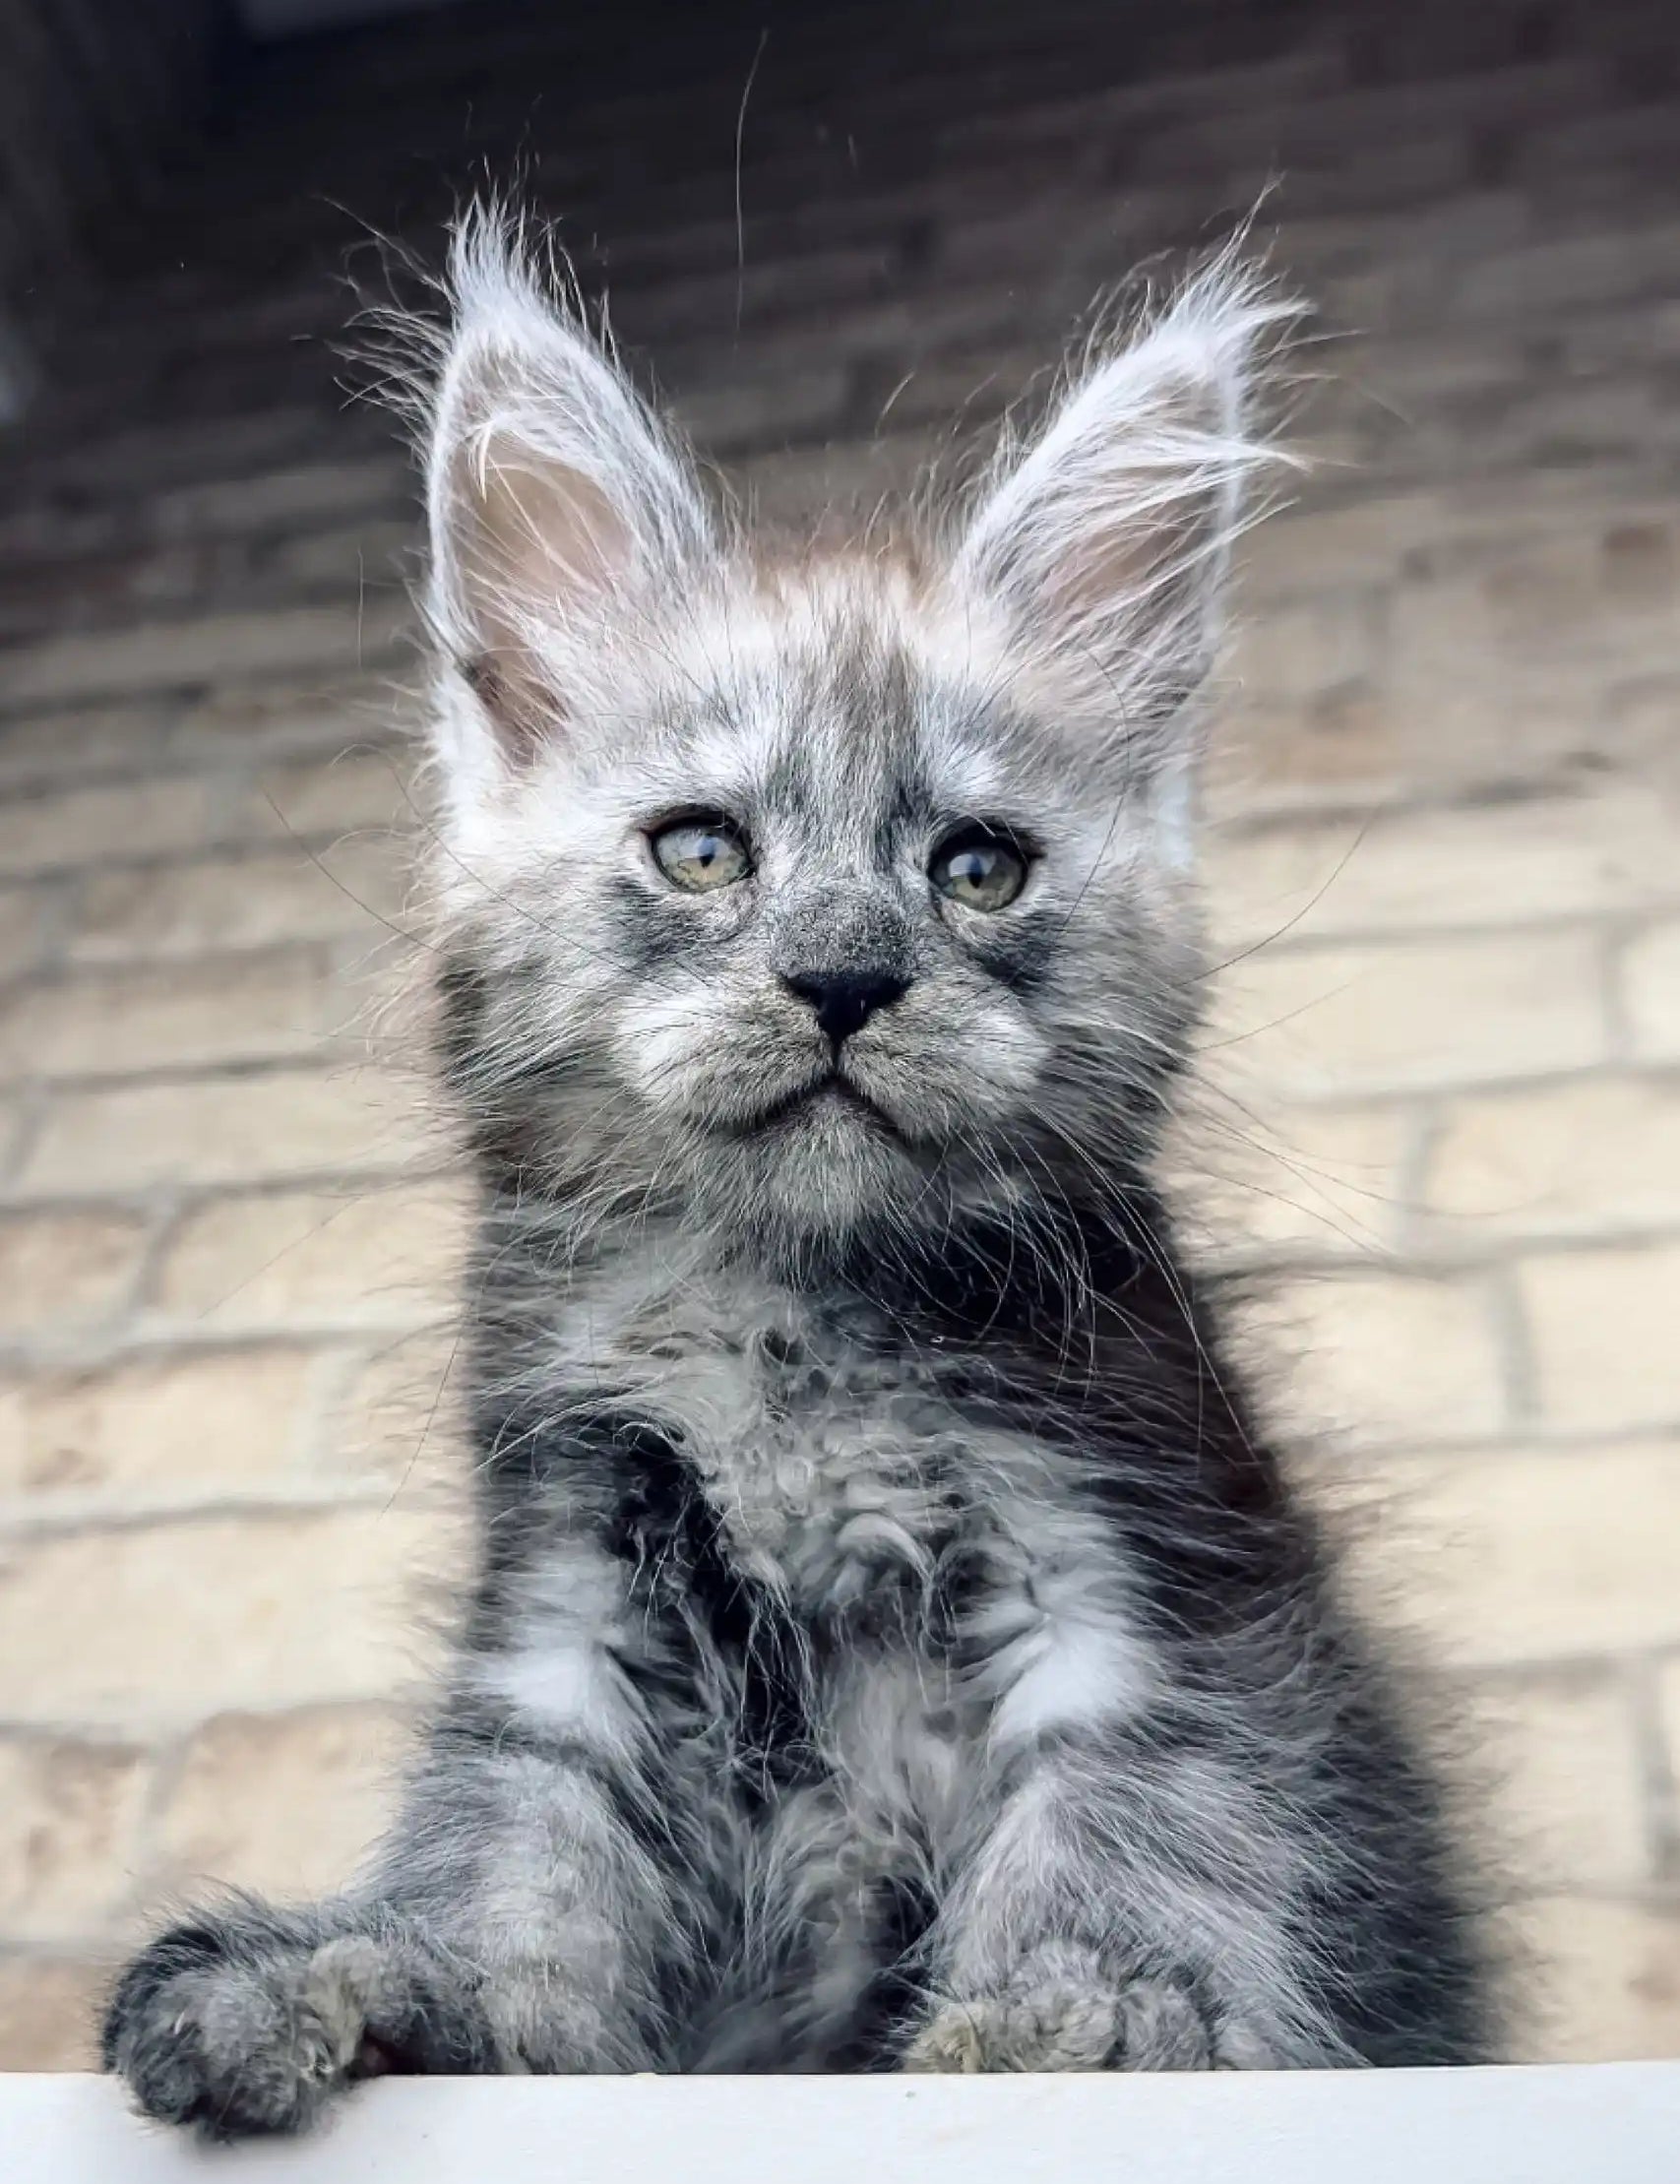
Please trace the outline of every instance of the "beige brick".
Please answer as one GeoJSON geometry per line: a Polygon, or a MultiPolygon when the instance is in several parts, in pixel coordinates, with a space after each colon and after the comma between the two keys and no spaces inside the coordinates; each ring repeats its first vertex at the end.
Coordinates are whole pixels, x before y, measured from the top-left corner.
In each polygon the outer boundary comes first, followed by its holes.
{"type": "Polygon", "coordinates": [[[176,1358],[151,1358],[91,1372],[13,1377],[0,1388],[0,1494],[27,1499],[95,1495],[128,1507],[168,1500],[282,1490],[306,1474],[304,1452],[314,1361],[309,1351],[257,1350],[176,1358]]]}
{"type": "Polygon", "coordinates": [[[825,449],[802,448],[756,458],[736,466],[734,472],[758,517],[769,526],[807,526],[839,509],[869,508],[881,495],[908,490],[940,449],[928,434],[883,434],[869,443],[825,449]]]}
{"type": "Polygon", "coordinates": [[[226,1328],[285,1325],[404,1325],[436,1315],[453,1301],[464,1239],[467,1198],[465,1186],[442,1178],[415,1186],[371,1186],[358,1193],[286,1193],[213,1201],[188,1217],[168,1243],[155,1299],[162,1313],[226,1328]]]}
{"type": "Polygon", "coordinates": [[[184,1068],[319,1054],[343,1016],[343,998],[334,992],[324,959],[297,951],[286,954],[156,971],[128,970],[113,978],[80,978],[14,987],[0,999],[0,1078],[102,1075],[161,1068],[184,1068]]]}
{"type": "MultiPolygon", "coordinates": [[[[1340,804],[1353,795],[1363,806],[1396,796],[1403,787],[1407,772],[1406,719],[1385,690],[1359,682],[1301,703],[1264,704],[1255,691],[1236,692],[1212,756],[1208,775],[1209,810],[1215,822],[1247,821],[1261,811],[1312,809],[1328,796],[1340,804]]],[[[1284,920],[1274,916],[1266,930],[1275,931],[1284,920]]]]}
{"type": "Polygon", "coordinates": [[[156,701],[63,710],[9,719],[0,738],[0,782],[11,788],[50,782],[83,783],[95,774],[130,774],[155,761],[160,750],[169,711],[156,701]]]}
{"type": "Polygon", "coordinates": [[[1619,1676],[1591,1670],[1526,1677],[1519,1684],[1503,1684],[1480,1705],[1486,1774],[1494,1788],[1491,1836],[1503,1872],[1523,1895],[1566,1894],[1574,1890],[1634,1890],[1649,1882],[1650,1857],[1643,1777],[1629,1693],[1619,1676]]]}
{"type": "Polygon", "coordinates": [[[421,823],[426,807],[413,780],[414,770],[409,753],[397,749],[348,750],[330,759],[264,770],[243,813],[243,829],[261,840],[331,837],[362,830],[409,832],[421,823]]]}
{"type": "Polygon", "coordinates": [[[358,462],[333,461],[274,469],[258,477],[188,485],[153,497],[148,511],[156,536],[196,540],[208,533],[244,533],[259,526],[331,518],[379,508],[400,496],[404,479],[404,465],[385,459],[358,462]]]}
{"type": "Polygon", "coordinates": [[[1535,1966],[1532,1978],[1523,1980],[1518,2001],[1528,2000],[1518,2028],[1512,2060],[1580,2063],[1670,2058],[1680,2054],[1680,1913],[1584,1897],[1559,1897],[1526,1908],[1518,1926],[1535,1966]]]}
{"type": "Polygon", "coordinates": [[[1659,1714],[1667,1750],[1668,1773],[1676,1791],[1680,1794],[1680,1659],[1670,1659],[1660,1670],[1657,1689],[1659,1714]]]}
{"type": "Polygon", "coordinates": [[[324,1895],[344,1886],[380,1835],[391,1812],[394,1778],[408,1734],[400,1715],[387,1707],[345,1706],[273,1716],[225,1714],[195,1734],[163,1808],[159,1829],[165,1884],[170,1890],[211,1880],[283,1899],[324,1895]]]}
{"type": "Polygon", "coordinates": [[[1338,583],[1381,584],[1392,578],[1400,555],[1438,540],[1449,522],[1440,494],[1425,490],[1370,494],[1340,507],[1282,510],[1246,538],[1239,549],[1241,585],[1251,612],[1338,583]]]}
{"type": "Polygon", "coordinates": [[[0,1739],[0,1934],[10,1941],[95,1935],[129,1894],[134,1876],[138,1835],[151,1778],[151,1763],[143,1754],[119,1745],[58,1742],[28,1738],[0,1739]]]}
{"type": "Polygon", "coordinates": [[[1428,586],[1416,587],[1414,614],[1396,636],[1415,645],[1433,618],[1447,611],[1463,615],[1466,627],[1480,619],[1494,659],[1508,658],[1519,667],[1535,657],[1553,656],[1564,648],[1587,654],[1600,636],[1608,614],[1656,603],[1648,596],[1641,601],[1637,577],[1629,587],[1631,556],[1604,555],[1599,541],[1583,527],[1577,534],[1530,537],[1441,571],[1437,580],[1453,587],[1456,596],[1450,608],[1428,586]]]}
{"type": "Polygon", "coordinates": [[[388,1343],[349,1382],[332,1422],[331,1441],[342,1476],[387,1482],[407,1506],[447,1509],[458,1507],[466,1470],[461,1413],[463,1355],[455,1331],[445,1326],[388,1343]]]}
{"type": "Polygon", "coordinates": [[[1674,900],[1680,889],[1675,814],[1655,788],[1629,782],[1588,795],[1532,799],[1454,810],[1299,825],[1214,839],[1210,847],[1207,875],[1215,931],[1227,945],[1251,945],[1286,928],[1291,939],[1390,933],[1618,912],[1674,900]]]}
{"type": "Polygon", "coordinates": [[[91,2071],[97,2068],[97,2024],[112,1974],[107,1966],[52,1959],[19,1957],[0,1961],[0,2070],[52,2072],[91,2071]]]}
{"type": "MultiPolygon", "coordinates": [[[[337,993],[342,1050],[408,1075],[417,1084],[433,1085],[432,1057],[440,1051],[440,1000],[434,976],[435,961],[431,954],[387,937],[357,951],[342,970],[337,993]]],[[[449,1101],[439,1098],[436,1103],[440,1115],[451,1111],[449,1101]]]]}
{"type": "Polygon", "coordinates": [[[1509,1235],[1561,1236],[1680,1226],[1680,1087],[1654,1079],[1600,1077],[1482,1098],[1461,1098],[1448,1108],[1429,1161],[1424,1197],[1442,1239],[1473,1245],[1509,1235]]]}
{"type": "Polygon", "coordinates": [[[1256,1122],[1216,1101],[1189,1114],[1173,1133],[1170,1163],[1177,1199],[1215,1257],[1237,1255],[1378,1256],[1392,1246],[1407,1209],[1401,1204],[1401,1168],[1414,1127],[1413,1119],[1398,1108],[1297,1107],[1256,1122]]]}
{"type": "Polygon", "coordinates": [[[1680,1444],[1652,1443],[1394,1461],[1373,1472],[1349,1487],[1361,1511],[1352,1551],[1375,1598],[1388,1598],[1453,1659],[1467,1665],[1506,1665],[1580,1658],[1680,1643],[1680,1588],[1675,1581],[1675,1539],[1680,1536],[1680,1444]]]}
{"type": "Polygon", "coordinates": [[[0,1552],[0,1711],[19,1722],[74,1723],[133,1734],[138,1728],[194,1722],[215,1712],[277,1709],[385,1697],[409,1677],[425,1652],[416,1634],[415,1603],[431,1584],[454,1573],[454,1533],[438,1518],[404,1508],[159,1523],[113,1531],[10,1540],[0,1552]]]}
{"type": "Polygon", "coordinates": [[[30,969],[39,961],[43,931],[43,907],[40,897],[32,890],[19,889],[0,892],[0,977],[12,977],[30,969]]]}
{"type": "Polygon", "coordinates": [[[1245,962],[1228,975],[1205,1048],[1217,1083],[1240,1083],[1251,1105],[1279,1096],[1331,1097],[1505,1080],[1590,1065],[1605,1052],[1605,1030],[1594,943],[1587,934],[1551,934],[1358,947],[1277,950],[1245,962]]]}
{"type": "Polygon", "coordinates": [[[29,872],[150,856],[195,846],[206,838],[214,807],[209,786],[199,780],[171,779],[121,786],[87,787],[60,794],[0,802],[0,872],[29,872]]]}
{"type": "Polygon", "coordinates": [[[1675,1310],[1680,1291],[1680,1246],[1558,1254],[1527,1260],[1520,1269],[1521,1289],[1528,1320],[1542,1414],[1549,1428],[1590,1432],[1615,1430],[1654,1423],[1680,1423],[1680,1345],[1675,1339],[1675,1310]]]}
{"type": "Polygon", "coordinates": [[[261,551],[264,576],[286,590],[330,599],[342,596],[363,583],[384,589],[403,580],[405,564],[411,565],[416,539],[412,522],[364,515],[353,522],[330,529],[306,531],[269,545],[261,551]]]}
{"type": "Polygon", "coordinates": [[[1643,1058],[1657,1061],[1680,1061],[1680,920],[1659,927],[1640,937],[1628,949],[1622,967],[1624,1002],[1637,1053],[1643,1058]]]}
{"type": "Polygon", "coordinates": [[[146,1246],[147,1226],[136,1217],[88,1212],[22,1215],[0,1221],[0,1328],[15,1334],[80,1328],[117,1312],[132,1292],[146,1246]]]}
{"type": "Polygon", "coordinates": [[[1249,1299],[1241,1320],[1277,1386],[1277,1407],[1294,1430],[1310,1435],[1329,1434],[1355,1446],[1480,1438],[1500,1431],[1506,1419],[1501,1365],[1490,1302],[1478,1283],[1361,1276],[1272,1283],[1249,1299]],[[1283,1355],[1293,1361],[1285,1374],[1275,1369],[1283,1355]]]}
{"type": "Polygon", "coordinates": [[[387,676],[357,677],[341,673],[324,677],[275,678],[252,684],[220,685],[173,715],[171,751],[192,756],[259,752],[267,759],[287,751],[341,752],[412,733],[421,710],[416,696],[398,691],[387,676]]]}
{"type": "Polygon", "coordinates": [[[732,375],[731,382],[684,394],[673,406],[683,430],[714,455],[731,446],[798,438],[808,440],[824,436],[840,424],[852,380],[841,363],[804,373],[783,372],[754,376],[732,375]]]}
{"type": "Polygon", "coordinates": [[[365,1170],[389,1171],[439,1155],[444,1139],[425,1119],[425,1098],[417,1083],[362,1070],[280,1072],[231,1082],[138,1087],[64,1095],[53,1104],[28,1154],[14,1189],[44,1194],[139,1189],[164,1182],[218,1184],[365,1170]]]}
{"type": "Polygon", "coordinates": [[[390,927],[424,929],[408,911],[412,852],[408,845],[377,835],[364,835],[325,845],[312,855],[293,843],[280,852],[90,876],[69,945],[73,960],[94,963],[156,959],[364,934],[371,940],[386,937],[390,927]]]}
{"type": "Polygon", "coordinates": [[[1672,674],[1620,684],[1609,693],[1609,718],[1602,731],[1609,746],[1625,764],[1652,781],[1670,800],[1670,809],[1680,786],[1680,737],[1675,734],[1675,720],[1680,718],[1680,675],[1672,674]]]}
{"type": "Polygon", "coordinates": [[[404,604],[372,599],[363,606],[282,609],[69,634],[9,649],[0,660],[0,707],[20,708],[45,700],[119,695],[189,686],[229,676],[313,668],[351,668],[390,653],[410,621],[404,604]]]}

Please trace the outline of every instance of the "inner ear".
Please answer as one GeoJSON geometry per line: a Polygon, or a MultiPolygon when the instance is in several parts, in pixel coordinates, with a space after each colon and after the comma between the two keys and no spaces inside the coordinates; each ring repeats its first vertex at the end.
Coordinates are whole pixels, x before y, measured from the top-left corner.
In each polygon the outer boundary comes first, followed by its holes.
{"type": "Polygon", "coordinates": [[[529,652],[510,646],[497,655],[484,653],[458,658],[457,665],[463,678],[496,727],[509,757],[522,767],[533,760],[544,738],[564,715],[563,697],[552,681],[535,671],[529,652]]]}
{"type": "Polygon", "coordinates": [[[545,642],[594,600],[612,597],[632,574],[633,542],[627,526],[599,485],[577,469],[534,457],[529,451],[490,442],[459,451],[457,476],[450,483],[457,609],[454,649],[463,674],[498,728],[512,757],[529,759],[546,731],[563,718],[565,696],[546,658],[545,642]]]}
{"type": "Polygon", "coordinates": [[[1227,258],[1193,281],[1161,314],[1135,329],[1131,338],[1093,344],[1060,404],[1026,442],[1005,443],[958,551],[958,575],[1001,600],[1029,640],[1086,664],[1114,699],[1115,732],[1175,716],[1204,676],[1218,646],[1222,579],[1243,519],[1244,489],[1253,472],[1276,459],[1269,438],[1252,424],[1254,381],[1270,336],[1290,311],[1254,276],[1227,258]]]}
{"type": "Polygon", "coordinates": [[[490,206],[468,215],[457,232],[451,262],[454,318],[432,403],[427,468],[431,551],[428,613],[441,650],[461,670],[479,701],[462,719],[469,749],[473,713],[504,753],[525,751],[577,708],[618,632],[662,603],[673,586],[716,552],[712,514],[679,438],[629,385],[604,335],[591,333],[577,306],[538,264],[529,236],[490,206]]]}
{"type": "Polygon", "coordinates": [[[1060,560],[1050,559],[1043,572],[1044,602],[1053,612],[1074,618],[1110,612],[1146,624],[1169,603],[1177,587],[1194,585],[1200,575],[1215,576],[1223,557],[1224,525],[1231,519],[1226,496],[1217,492],[1199,495],[1175,491],[1155,502],[1147,477],[1133,483],[1130,500],[1112,509],[1107,524],[1088,520],[1085,530],[1073,530],[1060,560]]]}
{"type": "Polygon", "coordinates": [[[626,515],[614,507],[600,483],[581,469],[508,442],[488,439],[463,452],[463,461],[472,474],[462,499],[460,551],[482,612],[494,617],[499,597],[527,612],[559,612],[591,594],[603,594],[632,572],[633,542],[626,515]]]}

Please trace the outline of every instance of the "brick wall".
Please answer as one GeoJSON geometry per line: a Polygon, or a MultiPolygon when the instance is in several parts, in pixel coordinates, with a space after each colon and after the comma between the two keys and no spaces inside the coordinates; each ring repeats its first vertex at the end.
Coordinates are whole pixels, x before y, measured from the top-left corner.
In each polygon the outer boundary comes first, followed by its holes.
{"type": "Polygon", "coordinates": [[[1178,1158],[1210,1251],[1247,1270],[1272,1402],[1354,1535],[1373,1594],[1440,1664],[1455,1728],[1500,1762],[1513,1934],[1529,1950],[1522,2052],[1575,2057],[1680,2051],[1680,871],[1675,469],[1680,461],[1680,91],[1669,12],[1654,0],[1346,7],[1064,0],[890,9],[854,4],[774,18],[740,138],[744,267],[736,262],[735,127],[764,13],[476,9],[271,55],[159,218],[108,237],[103,302],[56,362],[49,404],[0,461],[0,2060],[76,2061],[99,1968],[162,1899],[206,1876],[280,1890],[332,1884],[376,1828],[404,1687],[426,1658],[430,1585],[455,1563],[446,1313],[460,1191],[404,1030],[422,950],[403,937],[411,844],[403,559],[413,543],[411,481],[384,422],[336,388],[337,272],[359,218],[426,243],[461,178],[517,156],[703,439],[776,512],[880,486],[939,444],[953,406],[982,424],[1048,355],[1094,286],[1143,255],[1190,247],[1280,176],[1262,218],[1280,267],[1324,308],[1305,432],[1325,458],[1295,506],[1254,540],[1208,860],[1214,922],[1228,969],[1178,1158]]]}

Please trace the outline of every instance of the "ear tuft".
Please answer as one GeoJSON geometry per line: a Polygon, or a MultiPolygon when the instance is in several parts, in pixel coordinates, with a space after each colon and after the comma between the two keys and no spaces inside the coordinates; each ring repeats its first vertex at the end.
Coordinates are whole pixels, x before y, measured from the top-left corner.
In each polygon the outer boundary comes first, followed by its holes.
{"type": "Polygon", "coordinates": [[[549,242],[492,202],[470,209],[455,229],[448,281],[451,317],[428,418],[427,484],[430,527],[430,617],[442,650],[459,665],[513,747],[525,746],[563,712],[564,657],[570,640],[627,611],[707,551],[712,531],[706,503],[683,448],[624,378],[605,335],[593,336],[549,242]]]}
{"type": "Polygon", "coordinates": [[[1257,473],[1285,460],[1256,423],[1257,391],[1298,310],[1229,251],[1188,282],[1157,314],[1094,337],[1040,430],[1025,442],[1007,439],[983,483],[956,557],[959,577],[1002,600],[1026,638],[1091,667],[1126,708],[1128,725],[1172,712],[1203,679],[1217,649],[1223,584],[1233,544],[1256,513],[1252,485],[1257,473]]]}

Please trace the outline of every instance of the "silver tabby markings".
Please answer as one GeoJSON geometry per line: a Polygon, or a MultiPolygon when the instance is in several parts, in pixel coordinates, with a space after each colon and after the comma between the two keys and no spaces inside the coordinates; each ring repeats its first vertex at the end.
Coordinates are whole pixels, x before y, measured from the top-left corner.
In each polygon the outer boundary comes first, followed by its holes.
{"type": "Polygon", "coordinates": [[[1215,1308],[1180,1263],[1151,1165],[1198,1009],[1188,812],[1225,564],[1266,447],[1253,388],[1283,308],[1229,259],[1197,276],[1154,317],[1094,339],[1035,432],[1006,440],[979,490],[905,544],[773,556],[705,493],[678,443],[545,284],[517,229],[483,212],[458,235],[448,319],[416,372],[431,506],[444,1068],[477,1162],[483,1202],[464,1342],[482,1537],[457,1654],[395,1830],[365,1877],[330,1903],[218,1908],[142,1951],[111,1997],[104,2052],[148,2112],[228,2136],[301,2126],[337,2087],[377,2070],[1025,2070],[1258,2067],[1465,2061],[1487,2048],[1486,1981],[1434,1788],[1222,1353],[1215,1308]]]}

